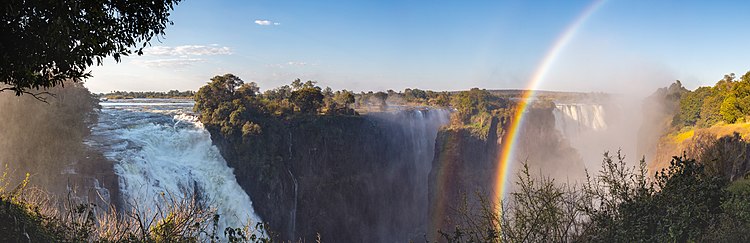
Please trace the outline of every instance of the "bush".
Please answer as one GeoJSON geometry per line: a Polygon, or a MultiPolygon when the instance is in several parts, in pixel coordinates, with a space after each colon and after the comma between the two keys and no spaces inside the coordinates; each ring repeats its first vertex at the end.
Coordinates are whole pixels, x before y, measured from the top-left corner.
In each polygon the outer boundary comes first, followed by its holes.
{"type": "Polygon", "coordinates": [[[178,197],[168,194],[162,194],[163,200],[166,204],[157,209],[147,209],[139,208],[137,202],[131,202],[131,210],[118,213],[112,205],[103,208],[93,204],[78,202],[69,196],[60,206],[45,192],[37,188],[27,188],[29,176],[12,189],[8,190],[10,184],[7,169],[0,180],[0,242],[216,242],[220,241],[239,242],[271,242],[270,234],[260,222],[253,227],[249,224],[238,228],[226,228],[223,232],[218,229],[219,216],[211,205],[205,205],[197,200],[195,194],[178,197]]]}
{"type": "Polygon", "coordinates": [[[628,167],[623,157],[618,151],[616,158],[605,153],[601,171],[595,176],[590,176],[581,187],[559,184],[546,177],[531,177],[526,166],[519,173],[517,188],[508,199],[496,206],[479,194],[482,207],[472,210],[461,207],[462,218],[453,231],[438,231],[447,242],[628,242],[747,242],[750,238],[746,233],[750,228],[750,181],[742,180],[728,186],[726,178],[706,172],[705,165],[684,157],[673,157],[669,168],[655,173],[653,178],[647,177],[643,159],[638,167],[628,167]],[[496,211],[502,206],[502,213],[496,211]]]}

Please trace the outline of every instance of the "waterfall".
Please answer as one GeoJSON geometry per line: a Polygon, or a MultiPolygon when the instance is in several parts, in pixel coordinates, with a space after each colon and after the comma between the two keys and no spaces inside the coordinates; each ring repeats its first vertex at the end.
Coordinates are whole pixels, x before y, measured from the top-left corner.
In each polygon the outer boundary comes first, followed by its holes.
{"type": "Polygon", "coordinates": [[[599,104],[579,104],[556,104],[553,112],[555,117],[555,127],[567,138],[574,138],[579,137],[582,133],[603,131],[607,129],[607,124],[605,121],[605,112],[603,106],[599,104]]]}
{"type": "Polygon", "coordinates": [[[429,191],[428,182],[434,156],[436,138],[440,127],[449,123],[450,111],[444,109],[422,108],[411,108],[400,111],[383,113],[368,114],[367,119],[373,119],[374,123],[379,124],[388,138],[379,142],[396,147],[387,161],[389,169],[384,172],[386,179],[382,182],[384,187],[395,186],[399,192],[387,192],[387,194],[398,195],[403,198],[396,200],[385,198],[382,205],[392,205],[387,209],[382,209],[383,214],[390,214],[389,218],[374,225],[378,232],[379,238],[374,241],[391,242],[405,241],[419,239],[426,233],[428,218],[428,195],[429,191]]]}
{"type": "Polygon", "coordinates": [[[153,212],[163,204],[165,197],[178,197],[194,195],[207,205],[215,207],[220,216],[218,233],[222,234],[224,227],[239,227],[260,222],[259,217],[255,214],[249,196],[238,184],[233,172],[212,142],[209,134],[189,111],[192,103],[135,103],[103,103],[98,124],[92,128],[92,133],[87,144],[103,153],[106,158],[115,162],[114,170],[120,179],[119,183],[124,205],[136,206],[144,216],[153,217],[153,212]]]}
{"type": "Polygon", "coordinates": [[[604,105],[592,103],[574,103],[570,104],[557,104],[553,112],[555,119],[555,124],[556,128],[570,144],[580,155],[586,167],[593,170],[600,168],[603,153],[607,151],[613,153],[619,150],[623,150],[626,155],[634,155],[634,141],[636,140],[631,137],[636,135],[632,127],[637,126],[637,122],[622,120],[614,120],[613,117],[623,117],[625,113],[622,111],[620,106],[613,106],[611,102],[607,107],[611,110],[605,110],[604,105]]]}
{"type": "Polygon", "coordinates": [[[295,238],[297,209],[298,193],[298,184],[297,180],[291,170],[287,170],[289,173],[293,181],[294,187],[294,205],[291,212],[290,211],[291,217],[291,234],[292,238],[295,238]]]}
{"type": "Polygon", "coordinates": [[[435,139],[439,128],[449,123],[450,113],[448,110],[440,109],[413,109],[413,118],[408,120],[403,126],[404,132],[410,135],[413,154],[413,160],[417,165],[420,176],[424,176],[425,181],[432,167],[432,160],[434,156],[434,151],[435,139]]]}

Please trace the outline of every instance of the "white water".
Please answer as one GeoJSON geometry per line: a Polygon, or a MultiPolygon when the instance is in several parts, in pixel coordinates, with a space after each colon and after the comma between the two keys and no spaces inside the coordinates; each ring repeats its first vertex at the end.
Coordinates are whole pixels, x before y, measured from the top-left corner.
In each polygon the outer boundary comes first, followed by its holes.
{"type": "Polygon", "coordinates": [[[432,162],[434,155],[434,151],[435,141],[439,128],[449,123],[450,110],[440,109],[418,110],[413,110],[415,118],[407,120],[408,122],[403,127],[406,133],[411,135],[411,139],[415,162],[420,169],[420,172],[425,173],[425,179],[432,167],[432,162]]]}
{"type": "MultiPolygon", "coordinates": [[[[424,109],[407,109],[384,114],[370,113],[371,118],[383,119],[388,121],[381,124],[393,124],[395,129],[386,131],[403,134],[396,137],[403,136],[403,140],[390,141],[397,146],[403,146],[405,152],[400,164],[392,164],[393,172],[387,174],[394,177],[388,180],[406,183],[405,187],[410,187],[413,192],[410,199],[399,199],[411,202],[396,208],[389,209],[400,215],[395,217],[397,229],[389,222],[380,222],[373,226],[379,231],[380,238],[373,241],[388,242],[402,242],[422,238],[427,231],[428,213],[429,174],[432,168],[432,164],[435,153],[435,145],[439,129],[450,122],[450,111],[445,109],[422,108],[424,109]],[[397,177],[402,175],[399,171],[411,171],[407,178],[397,177]]],[[[397,161],[388,161],[389,164],[397,161]]]]}
{"type": "MultiPolygon", "coordinates": [[[[109,159],[115,161],[115,172],[119,177],[120,189],[125,205],[138,205],[138,209],[147,209],[156,210],[160,204],[164,203],[162,193],[168,196],[181,197],[195,193],[207,205],[215,207],[220,217],[218,234],[222,234],[224,227],[241,227],[247,224],[253,225],[261,220],[254,212],[250,198],[237,182],[232,168],[228,167],[226,162],[212,143],[209,134],[189,111],[192,107],[192,103],[184,103],[123,105],[110,103],[103,105],[98,124],[92,128],[92,135],[87,144],[101,151],[109,159]]],[[[142,210],[143,215],[150,213],[142,210]]]]}
{"type": "Polygon", "coordinates": [[[581,134],[589,132],[596,132],[606,130],[608,126],[605,120],[605,112],[603,106],[599,104],[556,104],[556,108],[553,112],[555,116],[555,126],[565,137],[570,138],[579,137],[581,134]]]}
{"type": "MultiPolygon", "coordinates": [[[[611,124],[607,124],[605,119],[607,114],[601,104],[581,103],[575,103],[571,104],[556,104],[556,108],[552,111],[555,117],[555,127],[579,154],[585,167],[595,171],[599,168],[602,158],[602,154],[606,151],[616,151],[623,146],[617,137],[612,136],[611,124]]],[[[573,170],[580,170],[583,168],[576,168],[573,170]]]]}
{"type": "Polygon", "coordinates": [[[608,105],[589,103],[556,104],[554,112],[556,127],[569,142],[571,146],[577,150],[581,156],[585,166],[592,170],[597,170],[601,167],[602,155],[607,151],[613,154],[620,150],[628,157],[628,162],[636,163],[641,156],[636,153],[637,132],[640,125],[640,110],[626,101],[613,99],[609,101],[608,105]],[[611,110],[605,110],[605,106],[611,110]]]}

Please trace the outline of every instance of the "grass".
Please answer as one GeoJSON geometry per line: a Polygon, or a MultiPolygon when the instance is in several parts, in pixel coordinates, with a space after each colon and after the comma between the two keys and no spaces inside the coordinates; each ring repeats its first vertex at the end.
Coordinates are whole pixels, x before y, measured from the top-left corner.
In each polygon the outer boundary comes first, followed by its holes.
{"type": "Polygon", "coordinates": [[[27,188],[29,176],[15,186],[9,182],[7,166],[0,180],[0,242],[226,242],[272,242],[263,224],[248,224],[239,228],[218,229],[219,216],[214,207],[198,201],[195,195],[174,196],[170,194],[161,194],[166,203],[155,209],[144,209],[139,207],[137,202],[130,203],[129,210],[120,213],[111,205],[100,207],[91,203],[76,201],[73,196],[74,192],[69,192],[66,199],[59,201],[40,188],[27,188]]]}
{"type": "Polygon", "coordinates": [[[679,144],[686,140],[691,138],[693,137],[695,133],[695,129],[690,129],[690,130],[683,132],[673,136],[673,139],[674,143],[679,144]]]}
{"type": "Polygon", "coordinates": [[[738,133],[745,139],[750,139],[750,122],[739,123],[731,124],[727,124],[723,123],[718,123],[710,127],[706,128],[685,127],[677,133],[669,136],[669,137],[674,144],[680,144],[689,139],[693,138],[696,132],[703,132],[711,134],[718,138],[720,137],[732,135],[734,132],[738,133]]]}

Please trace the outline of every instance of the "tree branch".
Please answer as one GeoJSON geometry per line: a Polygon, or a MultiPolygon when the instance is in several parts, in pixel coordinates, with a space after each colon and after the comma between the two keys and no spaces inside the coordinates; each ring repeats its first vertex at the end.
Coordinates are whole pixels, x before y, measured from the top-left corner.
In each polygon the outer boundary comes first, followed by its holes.
{"type": "Polygon", "coordinates": [[[56,97],[56,95],[47,91],[37,92],[36,93],[24,90],[20,90],[14,87],[9,87],[11,88],[0,88],[0,93],[4,91],[13,91],[19,96],[23,94],[26,94],[31,96],[35,99],[37,100],[48,104],[47,98],[52,97],[56,97]]]}

